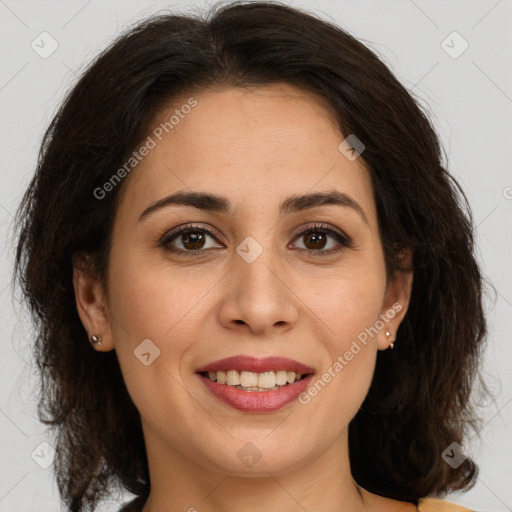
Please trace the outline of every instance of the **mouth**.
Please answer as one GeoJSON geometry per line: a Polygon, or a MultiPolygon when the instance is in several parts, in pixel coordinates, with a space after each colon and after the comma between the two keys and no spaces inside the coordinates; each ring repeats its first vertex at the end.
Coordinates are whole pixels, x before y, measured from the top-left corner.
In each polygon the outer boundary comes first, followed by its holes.
{"type": "Polygon", "coordinates": [[[247,356],[237,356],[220,360],[198,369],[196,372],[207,390],[222,402],[236,409],[246,412],[271,412],[277,410],[296,399],[307,387],[311,381],[314,373],[313,368],[293,360],[279,357],[270,357],[259,359],[247,356]]]}
{"type": "Polygon", "coordinates": [[[302,380],[310,374],[303,374],[292,371],[278,370],[280,371],[268,371],[259,373],[247,371],[227,370],[229,371],[209,371],[199,372],[199,374],[213,382],[245,391],[249,392],[254,391],[259,392],[274,391],[293,384],[302,380]]]}

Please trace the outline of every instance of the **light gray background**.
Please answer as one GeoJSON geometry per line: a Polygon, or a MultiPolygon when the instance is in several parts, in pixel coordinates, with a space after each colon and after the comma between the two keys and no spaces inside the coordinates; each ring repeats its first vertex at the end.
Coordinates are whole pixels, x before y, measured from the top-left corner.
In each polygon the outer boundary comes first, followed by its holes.
{"type": "MultiPolygon", "coordinates": [[[[510,58],[512,46],[512,2],[508,0],[460,0],[456,1],[394,0],[385,2],[377,0],[289,1],[294,6],[304,7],[334,21],[364,41],[384,59],[400,80],[433,114],[449,158],[449,168],[462,185],[469,199],[477,227],[478,254],[485,273],[497,289],[497,301],[486,300],[490,329],[484,372],[497,399],[484,410],[486,422],[482,430],[483,442],[470,441],[462,449],[474,456],[482,469],[475,488],[464,494],[453,494],[447,499],[480,511],[512,511],[512,397],[510,323],[512,312],[512,279],[510,271],[512,200],[511,144],[512,78],[510,58]],[[440,44],[455,30],[469,43],[468,50],[453,59],[440,44]]],[[[34,395],[38,382],[33,376],[30,348],[30,321],[11,292],[12,238],[11,232],[13,215],[34,168],[42,135],[64,94],[84,66],[127,24],[161,9],[207,7],[211,2],[179,3],[167,1],[115,0],[30,1],[0,0],[0,130],[0,224],[1,250],[0,277],[0,433],[0,511],[55,511],[61,509],[51,470],[42,468],[34,460],[51,463],[51,450],[43,443],[52,441],[37,420],[34,395]],[[45,30],[58,42],[58,49],[45,60],[30,47],[45,30]]],[[[116,511],[119,503],[130,497],[126,495],[101,507],[103,511],[116,511]]],[[[454,53],[461,49],[462,41],[452,35],[446,43],[454,53]]]]}

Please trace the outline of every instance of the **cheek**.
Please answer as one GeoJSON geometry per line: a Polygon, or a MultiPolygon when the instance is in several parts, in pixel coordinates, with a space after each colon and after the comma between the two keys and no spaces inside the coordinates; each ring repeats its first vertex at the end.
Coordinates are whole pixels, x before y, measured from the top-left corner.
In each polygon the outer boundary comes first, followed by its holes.
{"type": "Polygon", "coordinates": [[[328,327],[326,334],[331,338],[329,344],[331,355],[338,354],[346,349],[347,343],[350,347],[350,341],[371,326],[379,319],[385,290],[385,275],[381,272],[379,263],[375,262],[373,267],[369,266],[368,272],[357,268],[347,268],[325,280],[321,291],[312,293],[305,287],[302,291],[302,297],[309,297],[305,302],[323,322],[328,327]]]}
{"type": "Polygon", "coordinates": [[[171,336],[176,329],[176,325],[183,320],[199,301],[204,292],[198,289],[197,282],[192,283],[191,278],[187,276],[186,270],[159,263],[155,264],[153,252],[141,252],[134,251],[126,253],[122,259],[113,254],[111,261],[110,286],[110,309],[115,323],[121,324],[121,338],[128,336],[133,339],[141,341],[146,338],[163,341],[163,337],[171,336]]]}
{"type": "Polygon", "coordinates": [[[194,321],[195,305],[204,293],[191,286],[189,280],[180,278],[178,271],[171,271],[166,267],[148,264],[149,255],[142,253],[126,251],[122,260],[113,252],[111,262],[109,304],[115,349],[129,394],[143,417],[157,421],[162,415],[162,406],[167,412],[168,418],[175,414],[184,419],[189,413],[190,402],[183,390],[180,362],[193,345],[192,340],[198,336],[193,327],[202,323],[194,321]]]}
{"type": "Polygon", "coordinates": [[[341,286],[338,292],[325,297],[320,310],[322,323],[328,325],[329,329],[323,329],[323,349],[326,354],[322,368],[299,401],[309,409],[308,417],[314,419],[310,429],[318,428],[328,439],[338,435],[340,431],[346,428],[359,409],[367,394],[372,380],[376,361],[377,345],[371,328],[379,318],[381,296],[370,287],[363,293],[359,285],[352,287],[348,284],[341,286]]]}
{"type": "Polygon", "coordinates": [[[196,312],[194,306],[202,294],[195,287],[186,285],[176,272],[171,274],[168,268],[157,267],[143,262],[139,254],[128,254],[120,261],[114,253],[111,260],[109,299],[109,307],[114,345],[127,387],[135,403],[144,409],[148,397],[154,396],[163,389],[168,389],[173,397],[173,391],[179,391],[179,383],[181,379],[179,366],[184,354],[192,348],[191,339],[198,336],[193,330],[195,324],[190,323],[196,312]]]}
{"type": "Polygon", "coordinates": [[[354,270],[331,277],[330,285],[315,295],[310,294],[308,304],[320,321],[316,323],[322,330],[321,338],[327,355],[324,366],[310,389],[308,396],[304,397],[304,402],[318,400],[317,405],[325,411],[330,411],[337,425],[343,424],[354,416],[367,393],[373,376],[377,352],[376,335],[381,325],[378,321],[385,289],[385,276],[378,261],[374,266],[369,266],[369,271],[365,272],[354,270]]]}

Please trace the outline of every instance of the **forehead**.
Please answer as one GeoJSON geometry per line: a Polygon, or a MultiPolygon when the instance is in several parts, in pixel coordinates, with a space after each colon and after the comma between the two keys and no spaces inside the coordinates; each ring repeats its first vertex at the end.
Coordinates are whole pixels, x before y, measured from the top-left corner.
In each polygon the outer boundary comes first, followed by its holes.
{"type": "Polygon", "coordinates": [[[369,173],[361,157],[351,162],[338,148],[344,137],[325,102],[314,95],[287,84],[274,84],[252,88],[221,88],[205,90],[176,98],[154,117],[147,135],[154,142],[154,146],[129,175],[124,193],[132,208],[136,203],[142,210],[145,204],[178,190],[200,190],[230,196],[238,212],[246,205],[260,209],[274,202],[279,204],[283,196],[311,191],[336,189],[351,194],[361,205],[370,218],[373,208],[369,173]]]}

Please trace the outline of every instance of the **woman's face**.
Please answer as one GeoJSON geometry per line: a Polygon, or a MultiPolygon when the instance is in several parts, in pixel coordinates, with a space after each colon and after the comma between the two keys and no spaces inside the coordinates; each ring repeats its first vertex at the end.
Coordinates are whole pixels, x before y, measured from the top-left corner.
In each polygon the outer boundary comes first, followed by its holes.
{"type": "Polygon", "coordinates": [[[227,88],[201,92],[175,101],[173,107],[160,113],[149,134],[155,144],[128,175],[115,219],[108,277],[107,315],[104,320],[80,312],[89,334],[103,335],[101,351],[115,348],[129,393],[141,414],[149,457],[188,461],[208,469],[255,475],[286,473],[345,445],[347,428],[367,394],[371,382],[378,349],[387,349],[407,308],[411,281],[399,276],[386,283],[385,266],[370,178],[362,159],[338,149],[344,138],[321,101],[285,83],[251,89],[227,88]],[[234,356],[289,358],[290,363],[264,361],[256,368],[241,360],[229,363],[225,370],[275,370],[262,376],[245,373],[243,384],[269,386],[302,364],[315,375],[272,391],[245,391],[212,381],[197,372],[217,361],[234,356]],[[204,199],[191,206],[165,199],[177,193],[215,195],[216,201],[204,199]],[[336,194],[339,201],[321,202],[316,194],[336,194]],[[192,224],[184,234],[174,234],[177,228],[192,224]],[[159,126],[175,115],[166,132],[159,126]],[[382,329],[381,315],[389,320],[382,329]]]}

